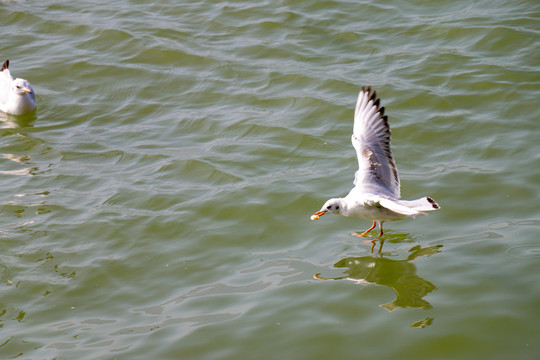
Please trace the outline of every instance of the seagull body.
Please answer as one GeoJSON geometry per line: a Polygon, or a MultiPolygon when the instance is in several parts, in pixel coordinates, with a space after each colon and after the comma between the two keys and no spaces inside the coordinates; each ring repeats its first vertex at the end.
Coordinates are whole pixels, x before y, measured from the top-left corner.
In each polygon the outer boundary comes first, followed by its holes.
{"type": "Polygon", "coordinates": [[[20,115],[26,114],[32,112],[36,109],[35,96],[34,90],[27,80],[18,78],[14,79],[11,75],[9,69],[9,60],[6,60],[0,70],[0,110],[9,114],[20,115]]]}
{"type": "Polygon", "coordinates": [[[387,221],[400,220],[407,216],[425,215],[425,211],[432,211],[441,208],[431,197],[424,197],[414,200],[400,200],[400,182],[396,166],[393,159],[390,144],[390,129],[387,118],[384,114],[384,107],[380,107],[380,101],[370,87],[362,87],[355,107],[353,133],[351,139],[353,145],[357,153],[359,168],[355,175],[354,187],[345,198],[334,198],[327,201],[320,210],[310,218],[315,221],[325,214],[339,214],[351,217],[358,217],[374,221],[372,226],[359,236],[364,236],[379,224],[380,230],[379,236],[374,241],[383,235],[382,224],[387,221]]]}

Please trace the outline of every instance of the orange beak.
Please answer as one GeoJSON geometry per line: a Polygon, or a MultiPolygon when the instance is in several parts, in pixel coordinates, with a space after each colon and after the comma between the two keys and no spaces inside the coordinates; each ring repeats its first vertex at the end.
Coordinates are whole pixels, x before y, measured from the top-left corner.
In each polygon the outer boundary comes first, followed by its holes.
{"type": "Polygon", "coordinates": [[[318,220],[320,216],[324,215],[328,211],[319,211],[317,212],[313,215],[311,216],[311,220],[318,220]]]}

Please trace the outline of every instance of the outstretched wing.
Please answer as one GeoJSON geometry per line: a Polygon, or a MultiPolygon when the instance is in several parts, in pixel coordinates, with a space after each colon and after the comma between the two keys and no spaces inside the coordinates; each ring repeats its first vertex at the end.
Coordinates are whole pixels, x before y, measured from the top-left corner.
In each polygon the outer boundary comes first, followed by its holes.
{"type": "Polygon", "coordinates": [[[359,168],[355,175],[354,185],[366,192],[375,191],[380,194],[390,196],[396,199],[400,198],[400,183],[398,173],[393,158],[390,145],[390,129],[387,118],[384,114],[384,107],[380,107],[380,101],[377,97],[375,91],[371,92],[371,87],[362,87],[355,108],[353,134],[351,139],[354,147],[357,153],[359,168]]]}

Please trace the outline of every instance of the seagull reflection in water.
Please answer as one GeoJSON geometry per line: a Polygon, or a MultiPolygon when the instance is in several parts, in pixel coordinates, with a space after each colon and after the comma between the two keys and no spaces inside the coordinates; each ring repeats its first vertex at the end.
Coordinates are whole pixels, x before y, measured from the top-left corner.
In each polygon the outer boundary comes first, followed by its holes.
{"type": "Polygon", "coordinates": [[[382,285],[390,288],[396,293],[396,299],[390,303],[379,305],[389,311],[393,311],[397,308],[412,308],[431,309],[431,304],[422,298],[436,289],[435,285],[417,275],[417,267],[411,262],[421,256],[427,256],[439,253],[441,245],[432,246],[424,248],[418,245],[409,250],[410,254],[407,259],[401,260],[388,259],[381,256],[377,257],[370,256],[356,257],[348,257],[341,260],[333,265],[337,268],[344,268],[346,276],[330,277],[323,277],[319,273],[314,275],[314,278],[324,280],[338,280],[342,279],[352,281],[359,285],[382,285]]]}

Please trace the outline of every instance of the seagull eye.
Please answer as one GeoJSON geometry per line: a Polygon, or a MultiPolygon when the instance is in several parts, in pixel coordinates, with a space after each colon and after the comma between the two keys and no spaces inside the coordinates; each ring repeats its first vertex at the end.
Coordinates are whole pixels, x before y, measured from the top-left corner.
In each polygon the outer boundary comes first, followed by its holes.
{"type": "Polygon", "coordinates": [[[328,211],[330,208],[331,210],[331,205],[327,206],[328,211]]]}

